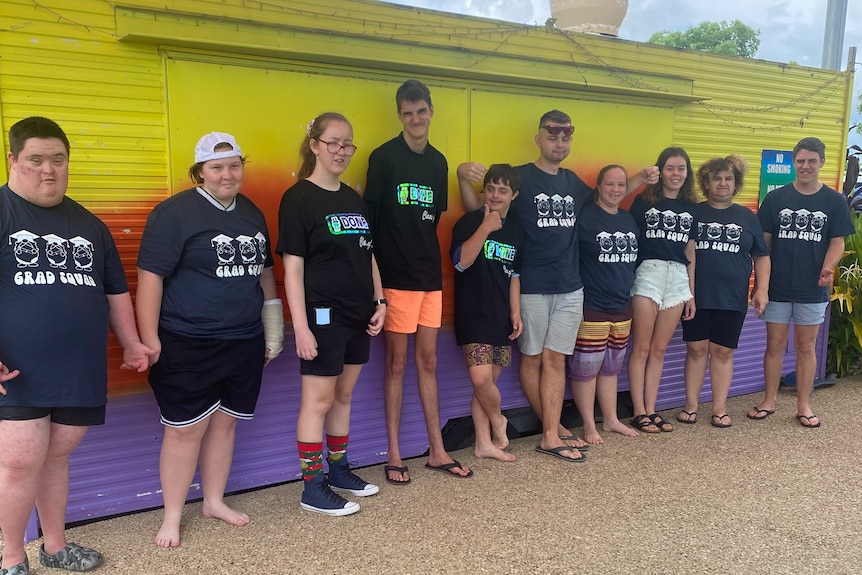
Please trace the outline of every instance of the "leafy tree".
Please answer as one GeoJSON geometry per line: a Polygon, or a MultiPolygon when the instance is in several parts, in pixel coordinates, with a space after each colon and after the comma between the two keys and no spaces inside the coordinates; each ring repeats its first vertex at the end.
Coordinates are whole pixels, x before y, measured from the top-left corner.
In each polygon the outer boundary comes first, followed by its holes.
{"type": "Polygon", "coordinates": [[[648,42],[673,47],[690,49],[726,55],[733,55],[753,58],[760,45],[760,30],[755,30],[738,20],[733,20],[729,25],[725,20],[719,23],[711,22],[703,22],[697,26],[693,26],[682,32],[664,30],[654,33],[650,38],[648,42]]]}

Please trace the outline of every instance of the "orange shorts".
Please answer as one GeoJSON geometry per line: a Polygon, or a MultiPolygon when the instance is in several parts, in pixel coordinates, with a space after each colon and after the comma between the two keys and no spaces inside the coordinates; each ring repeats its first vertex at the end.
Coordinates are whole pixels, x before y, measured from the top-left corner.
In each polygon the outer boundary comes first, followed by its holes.
{"type": "Polygon", "coordinates": [[[415,333],[419,325],[431,328],[440,328],[442,321],[442,290],[426,292],[420,291],[413,291],[384,288],[383,295],[388,301],[384,326],[384,330],[399,333],[415,333]]]}

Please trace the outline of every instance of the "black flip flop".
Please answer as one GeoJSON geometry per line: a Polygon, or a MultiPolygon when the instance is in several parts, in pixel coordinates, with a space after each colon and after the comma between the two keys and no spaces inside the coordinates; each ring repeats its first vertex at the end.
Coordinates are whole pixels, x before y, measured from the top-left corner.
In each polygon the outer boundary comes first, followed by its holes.
{"type": "Polygon", "coordinates": [[[400,486],[404,486],[410,484],[412,479],[408,477],[407,480],[398,481],[390,478],[389,472],[396,472],[402,474],[409,472],[408,466],[401,466],[385,465],[384,470],[385,476],[387,483],[394,485],[400,486]]]}

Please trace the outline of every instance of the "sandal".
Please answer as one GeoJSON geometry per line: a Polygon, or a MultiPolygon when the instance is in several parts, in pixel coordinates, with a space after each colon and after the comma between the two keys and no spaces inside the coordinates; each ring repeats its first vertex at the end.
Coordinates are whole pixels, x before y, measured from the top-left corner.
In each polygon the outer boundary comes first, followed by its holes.
{"type": "Polygon", "coordinates": [[[661,429],[645,414],[641,414],[632,418],[630,425],[637,430],[646,433],[660,433],[661,429]]]}
{"type": "Polygon", "coordinates": [[[797,414],[796,417],[802,427],[809,428],[818,428],[821,424],[818,417],[813,414],[809,416],[801,415],[797,414]],[[812,420],[816,420],[814,419],[819,420],[815,423],[812,423],[812,420]]]}
{"type": "Polygon", "coordinates": [[[676,420],[684,424],[689,424],[689,425],[697,423],[697,411],[689,411],[682,409],[676,416],[676,420]],[[685,415],[688,419],[683,419],[681,415],[685,415]]]}
{"type": "Polygon", "coordinates": [[[665,420],[657,413],[653,413],[648,416],[649,420],[662,432],[671,432],[674,430],[672,424],[665,420]]]}
{"type": "Polygon", "coordinates": [[[722,415],[717,415],[713,414],[711,417],[711,426],[718,428],[728,428],[732,427],[732,423],[729,421],[730,419],[729,415],[726,413],[722,415]],[[728,420],[726,423],[724,420],[726,417],[728,420]]]}

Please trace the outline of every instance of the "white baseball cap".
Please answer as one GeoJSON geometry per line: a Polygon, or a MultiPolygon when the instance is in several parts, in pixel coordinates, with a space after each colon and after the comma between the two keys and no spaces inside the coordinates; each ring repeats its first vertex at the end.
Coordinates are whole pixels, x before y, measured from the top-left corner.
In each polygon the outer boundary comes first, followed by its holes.
{"type": "Polygon", "coordinates": [[[195,147],[195,163],[199,163],[214,160],[239,156],[242,156],[242,152],[234,137],[228,133],[216,132],[212,132],[203,136],[197,143],[195,147]],[[233,149],[216,151],[214,150],[219,144],[229,144],[233,149]]]}

